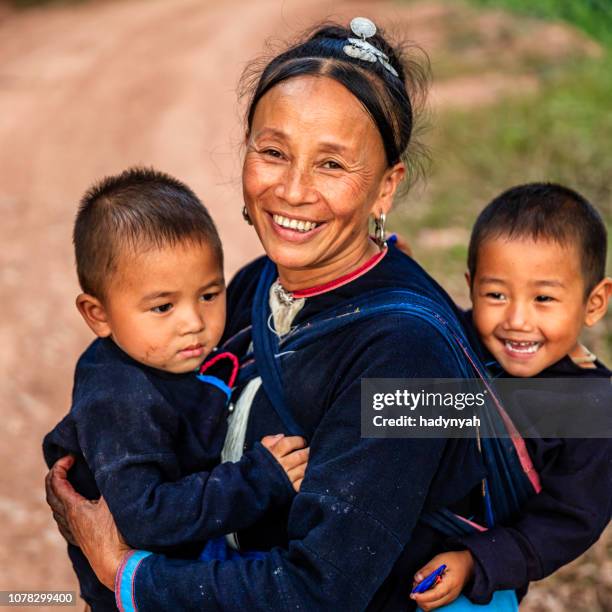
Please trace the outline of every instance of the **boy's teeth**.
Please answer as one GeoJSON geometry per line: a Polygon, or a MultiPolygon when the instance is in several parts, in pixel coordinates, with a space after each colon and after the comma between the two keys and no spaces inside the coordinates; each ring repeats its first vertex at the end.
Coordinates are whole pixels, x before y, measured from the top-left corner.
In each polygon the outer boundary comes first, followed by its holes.
{"type": "Polygon", "coordinates": [[[283,227],[288,229],[292,229],[301,232],[306,232],[313,229],[318,225],[314,222],[292,219],[287,218],[280,215],[275,214],[273,217],[274,222],[279,225],[283,227]]]}
{"type": "Polygon", "coordinates": [[[540,342],[526,341],[514,341],[506,340],[505,343],[506,347],[512,351],[527,354],[531,354],[536,352],[540,348],[541,344],[540,342]]]}

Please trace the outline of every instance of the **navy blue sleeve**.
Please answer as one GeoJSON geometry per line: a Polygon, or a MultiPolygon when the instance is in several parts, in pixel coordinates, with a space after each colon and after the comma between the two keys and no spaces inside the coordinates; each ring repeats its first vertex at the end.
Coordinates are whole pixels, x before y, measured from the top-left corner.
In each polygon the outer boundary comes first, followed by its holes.
{"type": "MultiPolygon", "coordinates": [[[[300,491],[293,501],[288,520],[289,543],[286,549],[275,548],[258,560],[243,559],[211,563],[171,560],[159,555],[150,555],[142,560],[137,570],[128,579],[127,592],[134,593],[136,606],[141,612],[165,610],[363,610],[390,573],[399,556],[409,543],[447,442],[439,439],[369,439],[360,437],[360,378],[365,377],[457,377],[459,370],[449,349],[437,332],[423,322],[387,316],[384,324],[377,320],[378,337],[370,337],[369,345],[360,347],[347,360],[346,383],[333,398],[312,439],[308,469],[300,491]],[[407,343],[411,341],[427,350],[413,351],[407,343]]],[[[466,474],[464,494],[475,484],[466,474]]]]}
{"type": "Polygon", "coordinates": [[[94,396],[88,394],[74,412],[79,443],[85,458],[122,534],[130,545],[157,550],[201,541],[249,526],[258,520],[270,505],[288,503],[295,493],[282,467],[262,445],[258,444],[237,463],[223,463],[210,470],[183,475],[175,452],[177,431],[180,426],[176,413],[150,384],[140,384],[138,377],[122,368],[107,371],[109,385],[100,385],[94,396]],[[118,387],[129,392],[113,393],[118,387]]]}
{"type": "Polygon", "coordinates": [[[495,590],[526,588],[528,582],[544,578],[579,556],[597,540],[610,520],[612,500],[610,493],[612,489],[612,441],[601,439],[559,439],[554,459],[540,473],[543,490],[538,495],[528,501],[515,521],[509,526],[499,526],[484,532],[458,539],[457,547],[462,546],[470,550],[476,560],[473,580],[465,593],[474,603],[483,604],[489,602],[495,590]]]}

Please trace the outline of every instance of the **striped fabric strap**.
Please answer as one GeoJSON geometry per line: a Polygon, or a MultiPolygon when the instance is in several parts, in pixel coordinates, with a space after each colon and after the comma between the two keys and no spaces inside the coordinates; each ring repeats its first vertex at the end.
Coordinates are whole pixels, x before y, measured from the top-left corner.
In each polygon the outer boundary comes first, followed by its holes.
{"type": "Polygon", "coordinates": [[[137,550],[129,553],[125,556],[117,572],[115,580],[115,598],[118,609],[122,612],[137,612],[137,609],[134,597],[134,580],[136,572],[141,562],[152,553],[145,551],[137,550]]]}

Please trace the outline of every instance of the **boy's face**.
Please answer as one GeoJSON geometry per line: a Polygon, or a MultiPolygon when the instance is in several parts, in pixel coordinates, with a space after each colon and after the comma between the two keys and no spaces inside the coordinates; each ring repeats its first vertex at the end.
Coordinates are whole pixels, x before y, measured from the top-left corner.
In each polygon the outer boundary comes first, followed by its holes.
{"type": "Polygon", "coordinates": [[[471,291],[474,324],[481,340],[506,372],[514,376],[525,377],[534,376],[566,355],[577,356],[580,352],[578,340],[587,312],[579,253],[575,246],[563,246],[551,241],[515,240],[501,237],[487,240],[480,247],[471,291]]]}
{"type": "Polygon", "coordinates": [[[214,250],[208,245],[188,242],[160,249],[152,249],[136,256],[120,256],[118,270],[110,282],[103,308],[109,332],[97,335],[108,335],[128,354],[140,363],[172,373],[185,373],[197,368],[220,340],[225,324],[225,287],[223,273],[214,250]]]}

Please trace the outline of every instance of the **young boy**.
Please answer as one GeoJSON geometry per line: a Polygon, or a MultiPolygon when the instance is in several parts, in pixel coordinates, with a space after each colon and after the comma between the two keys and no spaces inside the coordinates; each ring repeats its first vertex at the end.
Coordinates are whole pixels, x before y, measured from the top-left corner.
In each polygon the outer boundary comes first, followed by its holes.
{"type": "MultiPolygon", "coordinates": [[[[100,182],[87,192],[81,202],[73,231],[78,275],[82,291],[75,304],[86,323],[98,337],[80,358],[76,368],[71,411],[44,439],[43,450],[48,466],[68,452],[77,456],[70,478],[76,489],[89,498],[104,497],[125,539],[133,546],[182,557],[198,555],[205,541],[248,526],[261,517],[269,506],[288,504],[301,482],[308,455],[301,437],[267,436],[237,463],[218,463],[225,436],[228,400],[237,371],[237,359],[229,353],[213,354],[225,326],[225,292],[221,242],[207,210],[189,188],[169,176],[152,170],[134,168],[100,182]]],[[[79,548],[67,547],[79,580],[82,596],[95,611],[116,609],[113,593],[99,583],[79,548]]]]}
{"type": "MultiPolygon", "coordinates": [[[[492,374],[514,377],[610,377],[612,373],[579,342],[581,329],[592,326],[605,315],[612,290],[612,279],[605,277],[607,241],[605,225],[596,210],[578,193],[556,184],[530,184],[511,188],[491,202],[480,214],[474,226],[469,246],[467,279],[473,306],[470,320],[483,346],[485,361],[494,361],[492,374]]],[[[497,590],[514,589],[524,596],[526,583],[545,577],[583,552],[596,541],[610,519],[612,501],[610,464],[612,444],[606,439],[525,439],[541,479],[542,492],[530,500],[512,523],[454,540],[450,546],[456,550],[438,555],[414,576],[417,583],[444,563],[447,567],[442,579],[433,589],[411,597],[426,611],[452,602],[463,592],[473,603],[486,604],[497,590]]]]}

